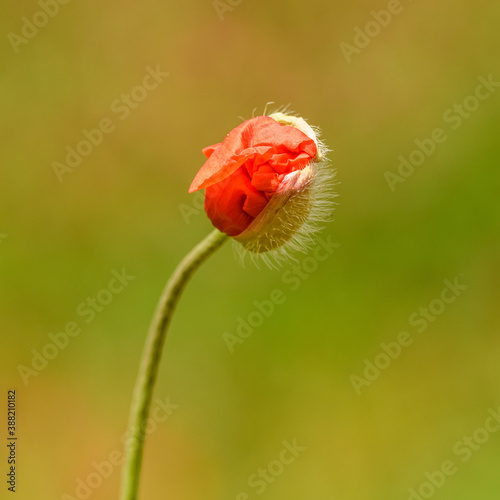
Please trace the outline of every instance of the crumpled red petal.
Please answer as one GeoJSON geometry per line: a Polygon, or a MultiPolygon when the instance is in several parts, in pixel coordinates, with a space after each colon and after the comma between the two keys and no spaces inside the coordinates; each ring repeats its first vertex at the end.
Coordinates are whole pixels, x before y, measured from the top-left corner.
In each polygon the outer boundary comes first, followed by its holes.
{"type": "Polygon", "coordinates": [[[251,184],[250,178],[244,169],[239,169],[222,183],[207,187],[205,193],[205,209],[209,218],[215,226],[221,231],[231,236],[239,234],[253,221],[256,216],[264,207],[268,201],[265,196],[254,188],[251,184]]]}
{"type": "Polygon", "coordinates": [[[195,177],[189,189],[189,193],[208,187],[225,179],[251,158],[259,158],[259,165],[272,159],[273,155],[279,154],[277,166],[284,165],[285,159],[282,155],[288,152],[296,153],[297,157],[288,165],[295,166],[293,170],[301,168],[306,164],[306,157],[309,161],[317,154],[317,148],[314,140],[296,128],[280,124],[272,118],[265,116],[260,116],[246,121],[231,131],[221,144],[205,148],[204,153],[208,159],[195,177]]]}

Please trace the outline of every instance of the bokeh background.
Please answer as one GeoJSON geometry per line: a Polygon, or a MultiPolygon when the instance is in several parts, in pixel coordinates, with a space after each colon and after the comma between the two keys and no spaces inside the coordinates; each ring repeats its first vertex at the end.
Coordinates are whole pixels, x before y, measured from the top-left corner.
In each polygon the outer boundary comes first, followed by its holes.
{"type": "MultiPolygon", "coordinates": [[[[180,406],[167,420],[155,425],[146,445],[141,491],[141,499],[216,500],[254,499],[383,500],[407,499],[446,459],[458,467],[441,488],[424,489],[422,498],[492,500],[500,494],[500,432],[475,432],[500,405],[499,278],[500,88],[454,130],[442,115],[474,93],[480,76],[500,82],[500,3],[490,0],[401,1],[402,11],[348,63],[340,44],[354,44],[355,28],[364,29],[375,11],[388,8],[385,1],[322,2],[297,0],[212,2],[71,2],[59,5],[59,12],[26,43],[12,43],[41,7],[31,0],[6,4],[0,23],[1,42],[0,255],[1,281],[1,433],[5,437],[7,388],[18,390],[18,499],[117,499],[120,469],[96,478],[94,467],[121,452],[131,393],[146,332],[163,284],[181,257],[212,228],[188,186],[204,160],[200,150],[272,102],[289,106],[323,130],[339,180],[335,221],[327,224],[322,235],[341,246],[293,291],[282,279],[291,266],[277,270],[240,265],[228,243],[199,270],[183,296],[169,333],[155,396],[180,406]],[[72,171],[58,180],[52,162],[64,162],[67,146],[73,147],[106,116],[117,127],[72,171]],[[447,140],[391,192],[385,172],[397,173],[399,155],[406,157],[438,126],[447,132],[447,140]],[[274,289],[281,289],[287,299],[230,354],[222,334],[236,334],[238,317],[246,319],[274,289]],[[72,320],[83,329],[43,370],[23,383],[17,367],[31,365],[34,350],[39,351],[72,320]],[[402,330],[415,340],[373,382],[356,391],[352,381],[402,330]],[[136,277],[87,325],[76,307],[106,287],[115,269],[136,277]],[[467,288],[418,334],[409,317],[440,296],[445,281],[457,278],[467,288]],[[260,492],[246,481],[280,455],[285,439],[307,448],[260,492]],[[169,75],[122,119],[110,106],[142,82],[149,66],[169,75]],[[466,463],[453,451],[458,442],[475,433],[482,441],[466,463]]],[[[2,452],[2,478],[8,468],[2,452]]],[[[8,498],[3,480],[0,496],[8,498]]]]}

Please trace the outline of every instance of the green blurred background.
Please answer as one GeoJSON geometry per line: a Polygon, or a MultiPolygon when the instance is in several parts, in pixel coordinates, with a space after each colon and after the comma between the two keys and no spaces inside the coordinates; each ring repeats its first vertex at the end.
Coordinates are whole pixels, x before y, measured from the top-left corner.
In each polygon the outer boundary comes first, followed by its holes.
{"type": "MultiPolygon", "coordinates": [[[[401,1],[402,11],[348,63],[340,43],[354,44],[355,27],[363,28],[388,2],[234,1],[220,17],[211,0],[182,3],[70,2],[15,51],[9,32],[22,37],[23,17],[31,20],[41,7],[34,1],[7,4],[0,22],[1,48],[0,100],[2,113],[0,161],[1,375],[2,387],[1,434],[6,436],[6,388],[18,390],[18,500],[85,498],[108,500],[118,497],[120,469],[96,478],[94,465],[121,451],[131,393],[148,325],[164,282],[182,256],[212,229],[187,187],[204,160],[200,150],[272,102],[289,106],[323,130],[339,180],[336,216],[322,234],[341,246],[293,291],[282,279],[289,266],[277,271],[240,265],[228,243],[198,271],[182,298],[169,333],[155,396],[180,406],[148,436],[141,487],[142,499],[216,500],[275,499],[404,500],[448,459],[458,468],[441,488],[421,490],[439,500],[494,500],[500,495],[500,432],[490,434],[466,463],[453,451],[457,443],[483,426],[490,410],[500,407],[499,277],[500,91],[493,92],[455,131],[443,119],[444,112],[474,94],[480,75],[500,82],[500,3],[492,0],[401,1]],[[392,192],[384,174],[397,171],[399,154],[408,158],[417,140],[427,138],[438,126],[447,132],[447,140],[392,192]],[[83,331],[25,386],[18,371],[69,321],[78,321],[83,331]],[[66,146],[74,146],[106,116],[116,127],[78,166],[59,181],[51,164],[64,161],[66,146]],[[277,288],[287,299],[231,355],[222,334],[236,334],[238,317],[247,318],[277,288]],[[356,391],[351,380],[382,352],[379,344],[394,341],[402,330],[415,340],[372,383],[356,391]],[[124,269],[136,278],[86,326],[76,307],[107,286],[112,271],[124,269]],[[468,288],[419,334],[408,317],[440,296],[444,280],[457,278],[468,288]],[[170,74],[122,120],[109,106],[143,81],[148,65],[170,74]],[[307,448],[261,491],[247,483],[250,476],[279,458],[285,439],[307,448]],[[78,483],[91,481],[90,494],[77,491],[78,483]]],[[[6,457],[1,457],[2,478],[7,470],[6,457]]],[[[8,494],[3,480],[0,497],[8,494]]]]}

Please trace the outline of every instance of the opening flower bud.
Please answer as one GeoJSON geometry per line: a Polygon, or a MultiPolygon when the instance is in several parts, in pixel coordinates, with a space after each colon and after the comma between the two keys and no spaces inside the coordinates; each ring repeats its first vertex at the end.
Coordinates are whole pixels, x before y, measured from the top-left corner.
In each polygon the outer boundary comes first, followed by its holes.
{"type": "Polygon", "coordinates": [[[281,113],[275,113],[268,116],[260,116],[246,121],[231,131],[221,143],[203,149],[207,160],[195,177],[190,187],[189,193],[205,188],[205,211],[216,228],[234,238],[245,250],[255,254],[270,252],[276,257],[286,255],[285,245],[302,251],[311,240],[311,233],[318,228],[317,224],[329,216],[333,207],[332,182],[333,174],[325,165],[325,148],[317,137],[317,132],[301,118],[281,113]]]}

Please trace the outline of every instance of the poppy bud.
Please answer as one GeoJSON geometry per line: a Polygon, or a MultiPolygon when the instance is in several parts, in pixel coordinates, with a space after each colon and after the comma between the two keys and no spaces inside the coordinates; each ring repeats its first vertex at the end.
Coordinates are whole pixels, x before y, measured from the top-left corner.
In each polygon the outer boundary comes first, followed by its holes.
{"type": "Polygon", "coordinates": [[[276,259],[287,255],[287,247],[304,251],[311,241],[311,233],[318,229],[317,223],[328,219],[333,207],[332,180],[334,175],[325,165],[325,148],[319,140],[316,131],[301,118],[279,112],[266,116],[259,116],[246,121],[231,131],[221,143],[203,149],[207,160],[195,177],[190,187],[189,193],[205,188],[205,209],[214,226],[243,245],[243,249],[254,254],[271,253],[276,259]]]}

